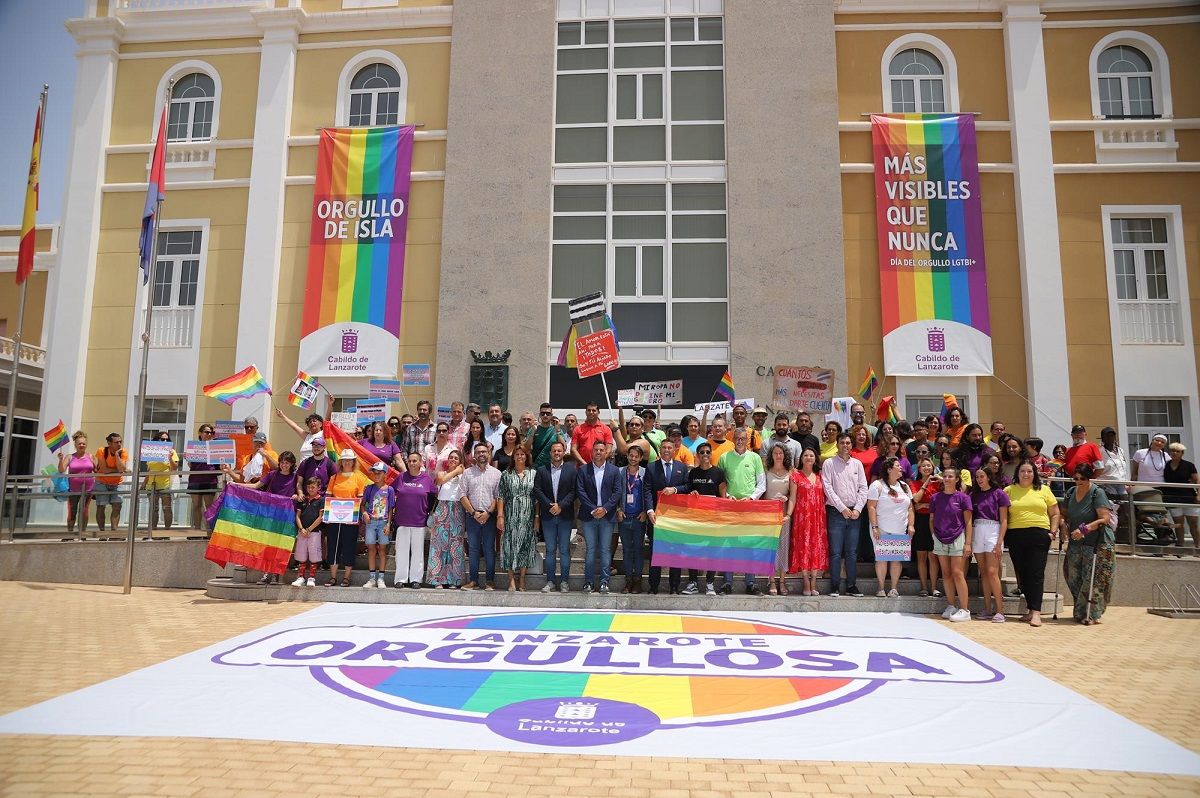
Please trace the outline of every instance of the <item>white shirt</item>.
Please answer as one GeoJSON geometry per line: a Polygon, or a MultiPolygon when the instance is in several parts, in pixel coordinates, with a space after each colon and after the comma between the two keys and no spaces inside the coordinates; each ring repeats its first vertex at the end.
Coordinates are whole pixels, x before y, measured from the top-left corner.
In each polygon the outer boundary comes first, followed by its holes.
{"type": "Polygon", "coordinates": [[[892,489],[896,495],[890,496],[883,480],[877,480],[868,488],[867,499],[876,501],[876,522],[882,533],[893,535],[907,534],[909,508],[912,504],[912,498],[902,481],[893,485],[892,489]]]}
{"type": "MultiPolygon", "coordinates": [[[[1102,463],[1104,470],[1103,479],[1125,480],[1129,479],[1129,471],[1123,450],[1118,446],[1111,452],[1101,444],[1102,463]]],[[[1114,486],[1102,486],[1109,488],[1114,486]]]]}
{"type": "Polygon", "coordinates": [[[311,433],[307,434],[299,450],[298,457],[300,461],[312,456],[312,441],[319,436],[323,437],[323,432],[319,432],[317,433],[311,433]]]}
{"type": "Polygon", "coordinates": [[[261,478],[263,472],[264,462],[264,458],[260,450],[253,455],[242,469],[243,478],[245,482],[251,482],[261,478]]]}
{"type": "Polygon", "coordinates": [[[443,483],[440,487],[438,493],[438,501],[444,501],[457,502],[461,499],[460,475],[443,483]]]}
{"type": "Polygon", "coordinates": [[[492,427],[484,422],[483,429],[484,437],[492,446],[494,451],[498,451],[502,446],[502,441],[503,435],[508,426],[502,423],[497,427],[492,427]]]}
{"type": "Polygon", "coordinates": [[[559,486],[561,478],[562,469],[562,465],[556,466],[552,464],[550,466],[550,473],[551,477],[553,494],[551,498],[557,500],[559,493],[559,486]]]}
{"type": "MultiPolygon", "coordinates": [[[[1138,481],[1163,483],[1165,466],[1170,459],[1166,451],[1155,451],[1148,448],[1139,450],[1133,455],[1133,461],[1139,464],[1138,475],[1138,481]]],[[[1108,477],[1107,472],[1103,476],[1108,477]]]]}
{"type": "Polygon", "coordinates": [[[604,473],[604,465],[596,467],[593,462],[593,467],[596,492],[596,504],[598,507],[604,505],[604,500],[602,496],[601,489],[604,473]]]}

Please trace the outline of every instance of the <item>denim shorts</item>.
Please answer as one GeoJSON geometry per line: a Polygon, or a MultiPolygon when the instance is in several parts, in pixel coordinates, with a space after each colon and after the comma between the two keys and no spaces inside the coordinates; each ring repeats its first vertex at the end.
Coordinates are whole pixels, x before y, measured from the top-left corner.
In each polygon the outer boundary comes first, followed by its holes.
{"type": "Polygon", "coordinates": [[[120,493],[121,485],[112,485],[97,480],[95,486],[95,497],[97,506],[103,506],[109,504],[119,505],[123,503],[123,498],[120,493]]]}
{"type": "Polygon", "coordinates": [[[374,519],[366,521],[365,528],[365,541],[367,545],[387,545],[390,541],[387,529],[387,521],[384,519],[374,519]]]}

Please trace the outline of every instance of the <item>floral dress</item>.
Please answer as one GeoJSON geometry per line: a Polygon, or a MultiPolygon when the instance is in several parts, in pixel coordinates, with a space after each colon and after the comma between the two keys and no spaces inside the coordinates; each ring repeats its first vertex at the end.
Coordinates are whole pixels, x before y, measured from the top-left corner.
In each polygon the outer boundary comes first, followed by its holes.
{"type": "Polygon", "coordinates": [[[430,540],[427,562],[427,582],[432,585],[459,586],[465,581],[466,565],[465,538],[465,513],[459,501],[460,496],[459,477],[455,477],[443,483],[439,490],[438,500],[429,518],[430,540]]]}
{"type": "Polygon", "coordinates": [[[523,473],[508,470],[501,475],[498,497],[504,502],[504,530],[501,543],[501,558],[500,567],[505,570],[515,571],[531,567],[534,563],[536,548],[536,538],[534,532],[534,502],[532,496],[534,481],[534,470],[526,468],[523,473]]]}
{"type": "MultiPolygon", "coordinates": [[[[792,520],[786,513],[781,528],[775,563],[775,572],[787,572],[790,559],[790,544],[792,520]]],[[[766,490],[762,499],[778,501],[781,497],[785,508],[789,490],[790,474],[776,475],[768,470],[765,475],[766,479],[766,490]]]]}
{"type": "Polygon", "coordinates": [[[796,470],[791,477],[797,488],[792,518],[789,572],[810,571],[823,571],[829,568],[829,547],[823,483],[818,474],[811,484],[808,477],[796,470]]]}

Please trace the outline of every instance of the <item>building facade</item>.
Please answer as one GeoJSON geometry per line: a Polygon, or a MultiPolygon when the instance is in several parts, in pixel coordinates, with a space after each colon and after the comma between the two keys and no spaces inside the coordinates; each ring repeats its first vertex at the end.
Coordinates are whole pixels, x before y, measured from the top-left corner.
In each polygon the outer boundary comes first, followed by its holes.
{"type": "MultiPolygon", "coordinates": [[[[728,366],[741,396],[770,399],[774,364],[833,368],[840,396],[872,365],[883,372],[870,112],[968,112],[976,114],[995,374],[981,377],[884,377],[907,417],[940,407],[942,392],[958,394],[970,415],[1058,442],[1073,422],[1117,426],[1131,443],[1161,429],[1188,441],[1200,414],[1190,285],[1200,280],[1200,83],[1189,77],[1200,35],[1200,4],[1180,2],[803,0],[457,0],[451,6],[416,0],[94,0],[87,17],[67,23],[78,43],[79,72],[60,264],[50,276],[49,364],[41,424],[63,418],[99,437],[112,429],[131,430],[143,309],[134,256],[155,125],[171,80],[167,191],[153,296],[148,425],[187,434],[198,422],[230,415],[199,388],[254,362],[281,394],[296,372],[319,128],[416,124],[398,363],[432,363],[434,384],[407,399],[468,399],[471,352],[510,350],[508,406],[579,408],[603,388],[555,364],[567,321],[566,300],[593,290],[604,290],[622,346],[622,368],[607,381],[610,394],[641,379],[684,379],[686,403],[706,401],[728,366]]],[[[366,378],[330,377],[324,384],[347,403],[366,394],[366,378]]],[[[269,396],[236,404],[232,416],[270,416],[269,396]]]]}

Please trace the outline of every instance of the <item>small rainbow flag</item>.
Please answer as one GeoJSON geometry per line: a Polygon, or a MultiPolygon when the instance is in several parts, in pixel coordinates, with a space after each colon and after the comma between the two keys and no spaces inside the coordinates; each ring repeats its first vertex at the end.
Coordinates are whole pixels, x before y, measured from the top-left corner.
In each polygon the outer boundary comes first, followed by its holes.
{"type": "Polygon", "coordinates": [[[61,418],[56,425],[52,428],[43,433],[45,443],[52,453],[63,447],[68,443],[69,439],[65,425],[61,418]]]}
{"type": "Polygon", "coordinates": [[[722,397],[727,401],[731,403],[735,401],[735,390],[734,381],[730,371],[726,369],[714,393],[722,397]]]}
{"type": "Polygon", "coordinates": [[[656,511],[652,565],[766,575],[772,574],[784,513],[783,503],[774,501],[738,501],[713,497],[675,494],[660,497],[656,511]]]}
{"type": "Polygon", "coordinates": [[[251,487],[228,483],[208,512],[212,531],[204,557],[221,567],[231,563],[273,574],[283,574],[289,562],[296,538],[295,511],[291,497],[274,495],[251,487]]]}
{"type": "Polygon", "coordinates": [[[308,409],[314,404],[319,386],[318,379],[303,371],[299,371],[289,394],[289,403],[301,409],[308,409]]]}
{"type": "Polygon", "coordinates": [[[261,393],[271,394],[271,389],[265,379],[254,364],[227,378],[201,388],[204,394],[231,406],[239,399],[245,399],[261,393]]]}
{"type": "Polygon", "coordinates": [[[895,425],[900,419],[896,409],[896,400],[894,396],[890,395],[882,398],[877,408],[876,415],[877,420],[881,422],[887,421],[895,425]]]}
{"type": "MultiPolygon", "coordinates": [[[[365,476],[370,477],[369,469],[371,465],[382,460],[364,447],[350,435],[327,419],[324,423],[323,433],[326,443],[326,449],[329,456],[334,460],[336,464],[342,450],[349,449],[355,453],[357,461],[357,470],[365,476]]],[[[390,484],[401,475],[388,463],[388,472],[385,478],[385,484],[390,484]]]]}
{"type": "Polygon", "coordinates": [[[863,401],[869,400],[879,386],[878,376],[874,371],[872,366],[869,366],[863,381],[858,389],[854,394],[863,401]]]}

